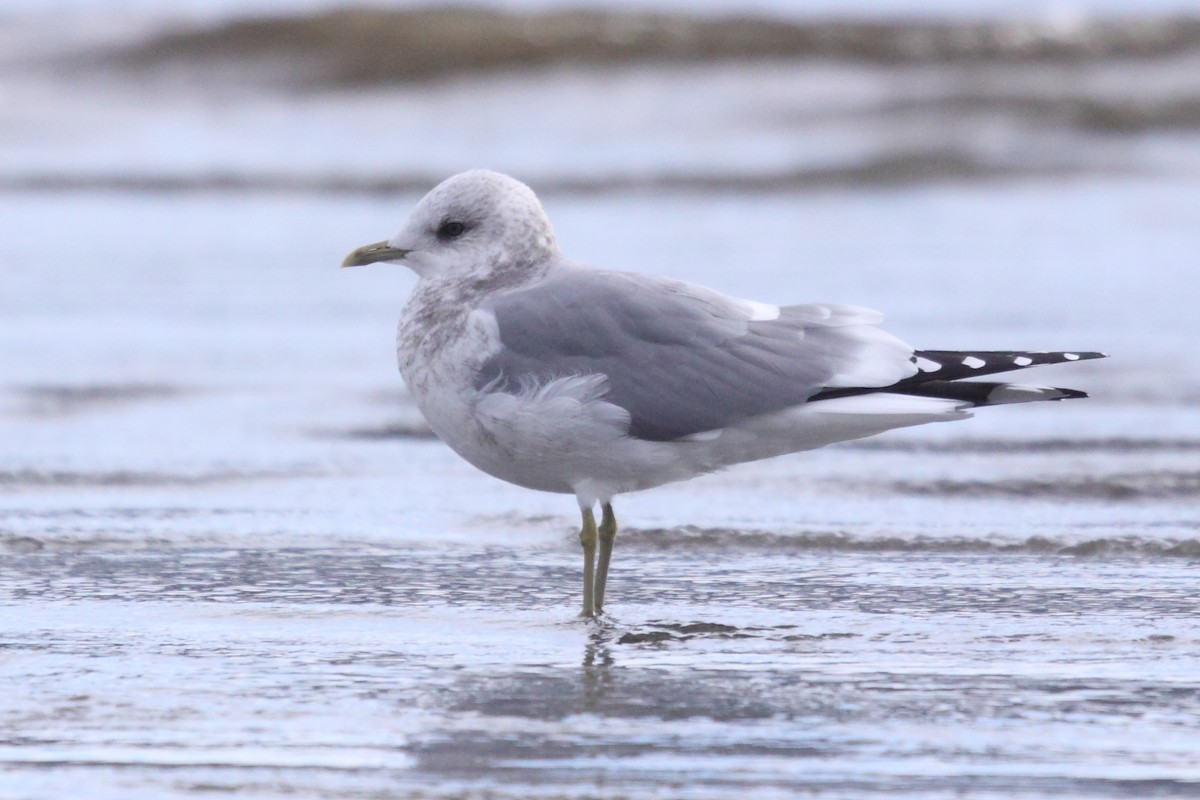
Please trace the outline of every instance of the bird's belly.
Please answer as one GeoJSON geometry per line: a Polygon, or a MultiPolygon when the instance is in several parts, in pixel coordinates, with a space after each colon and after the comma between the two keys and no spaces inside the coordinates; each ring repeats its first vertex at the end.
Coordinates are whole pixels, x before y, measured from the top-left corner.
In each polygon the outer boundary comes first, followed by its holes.
{"type": "Polygon", "coordinates": [[[425,415],[436,435],[457,454],[475,467],[492,476],[525,488],[558,493],[571,493],[575,490],[568,475],[577,474],[577,470],[571,468],[572,454],[568,452],[549,453],[542,452],[534,456],[528,456],[498,444],[488,431],[482,429],[476,421],[467,415],[439,414],[425,415]]]}
{"type": "Polygon", "coordinates": [[[440,380],[433,376],[407,370],[404,377],[419,410],[437,437],[463,459],[489,475],[526,488],[550,492],[569,493],[573,491],[570,481],[566,479],[558,459],[547,459],[544,451],[531,456],[525,448],[509,442],[502,443],[481,423],[476,411],[478,392],[468,381],[440,380]]]}

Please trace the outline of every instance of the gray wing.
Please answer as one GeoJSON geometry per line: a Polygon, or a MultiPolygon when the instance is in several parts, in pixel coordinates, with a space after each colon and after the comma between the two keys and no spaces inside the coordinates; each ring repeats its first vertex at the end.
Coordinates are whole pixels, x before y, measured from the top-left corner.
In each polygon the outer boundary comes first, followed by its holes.
{"type": "Polygon", "coordinates": [[[570,267],[561,269],[534,286],[489,298],[481,307],[495,315],[502,347],[483,366],[475,385],[503,392],[569,375],[604,374],[609,388],[603,399],[627,410],[631,418],[630,435],[646,440],[665,441],[729,426],[747,418],[798,405],[826,388],[883,387],[916,373],[912,348],[872,326],[881,319],[877,313],[850,306],[803,305],[780,308],[734,299],[697,286],[661,278],[570,267]]]}

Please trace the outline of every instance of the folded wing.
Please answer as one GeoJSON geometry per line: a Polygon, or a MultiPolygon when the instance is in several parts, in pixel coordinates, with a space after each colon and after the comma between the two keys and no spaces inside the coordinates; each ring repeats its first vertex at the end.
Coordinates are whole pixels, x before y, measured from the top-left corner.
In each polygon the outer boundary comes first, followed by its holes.
{"type": "Polygon", "coordinates": [[[687,283],[640,275],[570,268],[558,270],[541,283],[491,298],[482,308],[495,316],[502,347],[485,362],[477,377],[476,388],[511,392],[571,375],[604,375],[608,387],[603,399],[628,411],[631,437],[664,442],[726,427],[746,419],[801,404],[824,391],[873,389],[893,385],[919,374],[912,347],[873,326],[882,319],[876,312],[851,306],[820,304],[774,307],[736,299],[687,283]]]}

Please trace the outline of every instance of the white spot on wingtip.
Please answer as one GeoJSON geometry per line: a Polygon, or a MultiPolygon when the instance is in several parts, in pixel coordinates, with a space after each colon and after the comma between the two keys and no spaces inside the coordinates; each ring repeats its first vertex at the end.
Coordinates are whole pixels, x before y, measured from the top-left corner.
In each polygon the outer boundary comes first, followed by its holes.
{"type": "Polygon", "coordinates": [[[1060,390],[1052,387],[1009,384],[1005,384],[998,387],[988,395],[988,399],[993,403],[1015,403],[1039,400],[1051,400],[1060,399],[1065,396],[1060,390]]]}
{"type": "Polygon", "coordinates": [[[922,372],[935,372],[941,369],[943,365],[922,356],[918,356],[915,360],[916,366],[922,372]]]}
{"type": "Polygon", "coordinates": [[[978,369],[986,365],[986,361],[975,356],[967,356],[962,361],[963,365],[973,369],[978,369]]]}
{"type": "Polygon", "coordinates": [[[1075,353],[1064,353],[1063,356],[1066,360],[1070,361],[1074,361],[1079,360],[1080,356],[1075,353]]]}
{"type": "Polygon", "coordinates": [[[1029,365],[1033,363],[1033,359],[1029,357],[1025,356],[1018,356],[1013,359],[1013,363],[1018,366],[1024,367],[1029,365]]]}

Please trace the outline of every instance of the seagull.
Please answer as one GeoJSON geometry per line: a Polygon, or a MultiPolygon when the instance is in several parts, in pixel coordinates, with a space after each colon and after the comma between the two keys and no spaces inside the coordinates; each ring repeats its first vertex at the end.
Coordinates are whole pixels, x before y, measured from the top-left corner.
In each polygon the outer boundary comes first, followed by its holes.
{"type": "Polygon", "coordinates": [[[398,368],[418,407],[437,436],[470,463],[490,475],[529,489],[575,495],[582,516],[583,618],[602,612],[617,525],[612,503],[614,496],[688,479],[733,465],[874,435],[894,428],[967,418],[976,407],[1086,397],[1085,392],[1052,387],[963,380],[1040,365],[1102,358],[1103,352],[1067,352],[917,350],[877,327],[883,315],[858,306],[824,303],[777,305],[736,298],[672,278],[590,268],[565,259],[536,193],[516,179],[494,171],[472,170],[446,179],[421,199],[398,234],[350,252],[343,268],[383,262],[407,265],[419,278],[400,316],[397,337],[398,368]]]}

